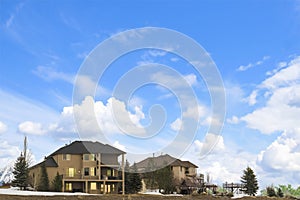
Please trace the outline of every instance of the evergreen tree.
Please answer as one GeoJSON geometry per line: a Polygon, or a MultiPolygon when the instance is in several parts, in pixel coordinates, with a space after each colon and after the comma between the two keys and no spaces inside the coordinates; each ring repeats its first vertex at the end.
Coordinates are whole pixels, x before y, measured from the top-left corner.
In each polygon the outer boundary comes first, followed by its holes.
{"type": "Polygon", "coordinates": [[[150,158],[150,162],[149,160],[147,167],[145,171],[147,171],[144,174],[145,182],[147,189],[153,189],[157,188],[156,176],[157,172],[156,170],[157,168],[152,158],[150,158]]]}
{"type": "Polygon", "coordinates": [[[137,193],[141,190],[142,186],[142,184],[140,174],[137,173],[137,168],[135,162],[132,168],[131,173],[130,172],[128,176],[129,182],[129,184],[128,193],[133,194],[137,193]]]}
{"type": "Polygon", "coordinates": [[[61,191],[62,187],[62,177],[57,171],[57,173],[53,181],[52,182],[53,187],[54,191],[59,192],[61,191]]]}
{"type": "Polygon", "coordinates": [[[249,167],[248,167],[242,172],[244,173],[242,177],[241,176],[241,181],[244,185],[244,189],[245,193],[251,196],[255,196],[255,193],[256,195],[258,189],[259,189],[257,180],[256,175],[255,175],[253,170],[249,167]]]}
{"type": "Polygon", "coordinates": [[[266,188],[267,194],[267,196],[271,197],[275,197],[276,195],[276,194],[275,190],[273,186],[269,186],[266,188]]]}
{"type": "MultiPolygon", "coordinates": [[[[130,168],[128,160],[126,160],[125,167],[125,178],[124,176],[125,180],[125,193],[128,194],[130,189],[129,173],[130,168]]],[[[120,191],[121,189],[121,184],[119,189],[120,191]]]]}
{"type": "Polygon", "coordinates": [[[42,163],[41,168],[41,174],[38,187],[37,189],[40,191],[49,191],[49,182],[48,175],[45,164],[46,163],[42,163]]]}
{"type": "Polygon", "coordinates": [[[14,180],[12,182],[12,186],[16,187],[20,187],[21,190],[25,190],[28,184],[29,177],[28,173],[29,175],[28,165],[23,155],[21,154],[20,158],[19,156],[14,166],[14,170],[13,172],[14,176],[14,180]]]}
{"type": "Polygon", "coordinates": [[[165,167],[160,169],[156,171],[156,175],[155,178],[158,185],[159,189],[161,189],[167,194],[173,192],[175,187],[174,186],[174,182],[173,173],[170,166],[165,166],[165,167]]]}
{"type": "Polygon", "coordinates": [[[279,187],[277,191],[277,196],[282,198],[283,196],[284,198],[284,194],[281,188],[279,187]]]}

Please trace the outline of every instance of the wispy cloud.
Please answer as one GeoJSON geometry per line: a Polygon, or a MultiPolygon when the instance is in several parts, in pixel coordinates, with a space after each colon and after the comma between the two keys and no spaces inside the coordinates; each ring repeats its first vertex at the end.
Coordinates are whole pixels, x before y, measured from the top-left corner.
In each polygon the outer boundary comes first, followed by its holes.
{"type": "Polygon", "coordinates": [[[47,81],[62,80],[67,82],[73,85],[75,76],[73,75],[62,72],[59,72],[50,67],[43,66],[39,66],[34,70],[32,71],[34,74],[43,79],[47,81]]]}
{"type": "Polygon", "coordinates": [[[250,63],[246,65],[242,65],[238,67],[240,68],[237,68],[237,71],[245,71],[251,68],[261,65],[267,60],[271,57],[269,56],[264,56],[262,59],[253,63],[250,63]]]}
{"type": "Polygon", "coordinates": [[[20,3],[16,6],[14,10],[10,15],[10,17],[6,20],[5,25],[6,28],[10,28],[10,27],[13,23],[15,19],[15,18],[19,13],[24,5],[24,3],[22,2],[20,3]]]}

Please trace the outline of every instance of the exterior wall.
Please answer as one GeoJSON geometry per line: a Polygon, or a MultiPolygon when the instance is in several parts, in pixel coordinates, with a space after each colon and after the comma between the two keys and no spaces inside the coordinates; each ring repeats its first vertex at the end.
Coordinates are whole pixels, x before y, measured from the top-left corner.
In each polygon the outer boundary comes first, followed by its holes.
{"type": "Polygon", "coordinates": [[[197,175],[197,171],[196,168],[192,167],[191,166],[188,170],[188,175],[192,176],[196,176],[197,175]]]}
{"type": "MultiPolygon", "coordinates": [[[[29,171],[30,182],[30,186],[31,184],[33,188],[38,188],[40,180],[41,174],[41,166],[37,166],[29,171]]],[[[52,183],[57,173],[58,169],[59,168],[54,167],[48,167],[46,168],[47,172],[49,181],[50,191],[53,188],[52,183]]]]}
{"type": "Polygon", "coordinates": [[[185,179],[186,178],[185,171],[185,167],[179,166],[173,166],[172,170],[174,175],[174,178],[180,181],[181,179],[185,179]]]}
{"type": "Polygon", "coordinates": [[[101,161],[103,164],[104,165],[119,165],[118,161],[118,157],[117,155],[105,154],[101,154],[101,161]]]}
{"type": "MultiPolygon", "coordinates": [[[[62,191],[70,192],[74,192],[103,193],[118,193],[118,186],[123,183],[122,179],[119,179],[119,171],[109,166],[110,165],[119,165],[118,160],[118,156],[113,154],[105,154],[95,155],[95,159],[91,155],[89,160],[85,160],[83,155],[71,155],[69,160],[63,160],[63,154],[59,154],[52,157],[57,163],[58,167],[46,167],[47,171],[50,185],[50,189],[53,189],[52,182],[57,174],[57,171],[61,175],[63,175],[63,186],[62,191]],[[84,172],[84,168],[89,168],[89,175],[85,176],[84,172]],[[74,168],[74,174],[69,174],[69,168],[74,168]],[[106,165],[101,164],[103,158],[106,165]],[[95,174],[91,174],[91,168],[93,168],[92,172],[95,172],[95,174]],[[97,161],[100,157],[101,161],[97,161]]],[[[39,183],[41,172],[41,165],[37,165],[29,170],[29,175],[31,179],[31,184],[36,190],[39,183]]]]}

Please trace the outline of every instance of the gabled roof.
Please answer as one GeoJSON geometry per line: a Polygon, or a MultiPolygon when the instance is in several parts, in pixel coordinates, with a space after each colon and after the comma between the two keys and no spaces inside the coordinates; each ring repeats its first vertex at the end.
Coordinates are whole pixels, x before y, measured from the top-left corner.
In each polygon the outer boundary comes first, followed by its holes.
{"type": "Polygon", "coordinates": [[[45,161],[43,162],[45,162],[45,166],[48,167],[58,167],[58,165],[55,160],[51,157],[47,157],[45,161]]]}
{"type": "Polygon", "coordinates": [[[126,153],[118,149],[107,144],[103,144],[99,142],[85,141],[75,141],[70,144],[63,147],[62,147],[50,155],[51,156],[53,156],[59,154],[84,154],[95,153],[112,154],[116,154],[120,155],[126,153]]]}
{"type": "Polygon", "coordinates": [[[153,169],[148,169],[152,167],[156,168],[153,170],[155,170],[168,165],[169,166],[176,166],[189,167],[193,167],[198,168],[196,165],[188,161],[182,161],[167,154],[156,157],[149,157],[137,163],[136,164],[137,169],[140,171],[147,170],[145,169],[151,170],[153,169]]]}
{"type": "Polygon", "coordinates": [[[45,157],[45,160],[35,165],[30,167],[30,169],[33,168],[41,166],[43,164],[45,164],[45,167],[58,167],[58,165],[55,160],[51,157],[45,157]]]}

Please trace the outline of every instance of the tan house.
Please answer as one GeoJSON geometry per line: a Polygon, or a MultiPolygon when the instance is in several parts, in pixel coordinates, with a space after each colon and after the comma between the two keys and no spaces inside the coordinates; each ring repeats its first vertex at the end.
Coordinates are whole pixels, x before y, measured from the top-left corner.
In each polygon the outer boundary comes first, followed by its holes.
{"type": "Polygon", "coordinates": [[[76,141],[59,149],[47,157],[46,156],[44,161],[30,168],[29,174],[31,179],[31,183],[34,188],[38,187],[41,174],[41,166],[45,164],[49,179],[50,184],[58,172],[62,177],[62,191],[69,192],[103,193],[101,194],[112,193],[118,193],[119,186],[122,185],[122,191],[124,194],[124,158],[125,152],[109,145],[97,142],[85,141],[76,141]],[[121,159],[121,164],[119,164],[119,159],[121,159]]]}
{"type": "MultiPolygon", "coordinates": [[[[173,172],[174,184],[178,193],[185,193],[187,194],[199,189],[204,186],[203,185],[204,181],[204,177],[201,173],[200,176],[197,176],[197,169],[198,167],[194,164],[188,161],[183,161],[179,159],[173,157],[167,154],[163,155],[161,155],[157,157],[148,157],[148,158],[137,163],[136,164],[137,169],[139,173],[147,172],[148,171],[153,169],[156,170],[160,169],[161,167],[168,166],[170,167],[172,172],[173,172]]],[[[143,182],[143,189],[144,191],[147,187],[144,181],[143,182]]]]}

